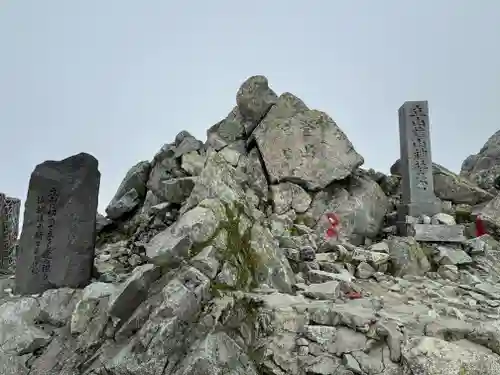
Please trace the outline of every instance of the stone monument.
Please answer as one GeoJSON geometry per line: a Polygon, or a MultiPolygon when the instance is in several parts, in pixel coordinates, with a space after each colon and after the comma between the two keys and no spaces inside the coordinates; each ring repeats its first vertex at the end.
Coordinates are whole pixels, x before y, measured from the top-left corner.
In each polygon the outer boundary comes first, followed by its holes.
{"type": "Polygon", "coordinates": [[[16,292],[22,294],[31,294],[40,293],[48,289],[64,287],[81,288],[90,282],[93,268],[96,219],[100,178],[97,159],[87,153],[81,153],[59,161],[47,161],[38,165],[31,175],[25,207],[23,226],[17,253],[16,278],[16,292]]]}
{"type": "Polygon", "coordinates": [[[430,133],[429,129],[430,125],[428,107],[427,101],[407,101],[400,107],[399,112],[400,156],[400,171],[402,178],[402,195],[401,204],[399,208],[399,221],[405,221],[406,216],[418,217],[422,215],[431,216],[441,211],[440,204],[434,193],[431,150],[430,133]]]}
{"type": "Polygon", "coordinates": [[[4,194],[0,193],[0,273],[6,272],[6,259],[8,255],[7,249],[5,245],[6,243],[6,234],[4,229],[5,227],[6,218],[4,214],[4,209],[6,201],[6,198],[4,194]]]}
{"type": "Polygon", "coordinates": [[[401,204],[398,208],[398,230],[400,235],[407,236],[413,236],[417,241],[426,242],[462,242],[466,239],[463,233],[464,225],[437,225],[419,222],[419,218],[426,216],[430,217],[440,212],[442,207],[434,192],[432,156],[431,158],[430,124],[428,106],[427,101],[407,101],[399,108],[400,158],[399,172],[402,178],[401,184],[402,195],[401,204]]]}
{"type": "Polygon", "coordinates": [[[14,271],[15,261],[15,249],[17,245],[19,226],[20,200],[16,198],[6,196],[0,193],[0,235],[1,241],[0,248],[2,249],[0,252],[0,272],[5,273],[11,273],[14,271]]]}

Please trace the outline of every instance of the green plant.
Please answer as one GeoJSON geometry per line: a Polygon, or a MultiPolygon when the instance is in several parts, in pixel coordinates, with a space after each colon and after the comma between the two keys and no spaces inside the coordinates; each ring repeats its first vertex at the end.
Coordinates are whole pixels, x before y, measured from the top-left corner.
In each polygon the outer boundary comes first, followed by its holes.
{"type": "Polygon", "coordinates": [[[236,271],[236,278],[234,286],[220,283],[212,283],[212,291],[217,295],[225,291],[244,290],[248,290],[254,288],[258,285],[258,270],[261,265],[261,260],[259,256],[252,247],[251,238],[253,223],[252,221],[245,230],[241,234],[241,215],[243,211],[243,206],[235,203],[236,213],[232,211],[228,204],[224,204],[225,208],[226,220],[222,221],[220,225],[220,230],[224,230],[226,235],[226,246],[221,252],[221,262],[229,264],[236,271]]]}

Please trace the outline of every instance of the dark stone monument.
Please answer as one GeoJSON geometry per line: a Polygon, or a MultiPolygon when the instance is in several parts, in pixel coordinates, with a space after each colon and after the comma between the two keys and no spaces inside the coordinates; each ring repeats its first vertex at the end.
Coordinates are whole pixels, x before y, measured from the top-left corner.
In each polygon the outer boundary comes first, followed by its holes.
{"type": "Polygon", "coordinates": [[[6,217],[4,213],[6,202],[6,198],[4,194],[0,193],[0,272],[4,271],[6,267],[6,260],[8,256],[6,244],[6,234],[4,229],[5,227],[6,217]]]}
{"type": "Polygon", "coordinates": [[[16,292],[22,294],[31,294],[40,293],[48,289],[64,287],[81,288],[90,282],[93,267],[97,209],[100,178],[97,159],[87,153],[81,153],[59,161],[47,161],[37,166],[31,175],[25,208],[23,225],[17,253],[16,280],[16,292]]]}

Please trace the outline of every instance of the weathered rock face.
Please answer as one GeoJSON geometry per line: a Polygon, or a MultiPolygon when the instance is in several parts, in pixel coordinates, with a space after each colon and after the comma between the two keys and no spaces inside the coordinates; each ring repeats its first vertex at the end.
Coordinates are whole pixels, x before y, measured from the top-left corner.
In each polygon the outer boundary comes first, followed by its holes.
{"type": "Polygon", "coordinates": [[[500,175],[500,130],[490,137],[480,150],[478,154],[471,155],[464,160],[461,168],[460,175],[468,179],[480,187],[496,194],[500,186],[497,180],[500,175]]]}
{"type": "Polygon", "coordinates": [[[88,154],[82,153],[59,161],[47,161],[37,166],[31,176],[24,214],[23,228],[17,254],[16,281],[16,290],[24,295],[42,292],[50,288],[67,287],[82,287],[90,282],[93,265],[97,207],[100,178],[97,159],[88,154]]]}
{"type": "Polygon", "coordinates": [[[119,187],[114,197],[106,209],[107,216],[111,219],[117,219],[136,208],[144,198],[146,194],[146,184],[148,180],[150,169],[151,168],[150,163],[146,161],[142,161],[133,166],[127,173],[119,187]]]}
{"type": "Polygon", "coordinates": [[[205,145],[183,130],[157,153],[152,162],[135,165],[121,184],[107,218],[92,212],[99,233],[92,282],[83,289],[58,288],[44,291],[42,295],[26,297],[12,294],[15,279],[0,277],[0,368],[6,374],[39,375],[55,374],[74,375],[213,375],[217,374],[246,375],[432,375],[499,374],[500,358],[500,257],[498,203],[491,194],[435,164],[434,169],[435,189],[442,202],[442,213],[408,219],[407,225],[417,229],[412,237],[395,236],[396,208],[400,198],[400,178],[358,168],[362,160],[331,119],[321,112],[309,110],[301,100],[288,93],[277,97],[263,76],[254,76],[245,81],[237,94],[237,105],[227,117],[209,129],[205,145]],[[474,234],[473,218],[481,214],[490,234],[464,237],[464,226],[474,234]],[[333,231],[326,214],[333,213],[340,219],[333,231]]]}
{"type": "Polygon", "coordinates": [[[236,96],[236,101],[240,112],[243,118],[249,121],[256,123],[260,122],[267,112],[277,101],[278,97],[269,87],[267,78],[263,76],[253,76],[246,80],[241,86],[236,96]]]}
{"type": "MultiPolygon", "coordinates": [[[[440,165],[433,162],[433,169],[434,191],[437,197],[441,199],[441,200],[450,201],[456,204],[465,204],[474,205],[491,200],[495,196],[475,185],[465,178],[459,176],[440,165]]],[[[394,175],[399,175],[400,163],[398,159],[391,167],[391,173],[394,175]]]]}
{"type": "Polygon", "coordinates": [[[271,183],[294,182],[312,190],[317,190],[325,187],[332,182],[346,178],[365,161],[356,151],[353,146],[342,131],[328,115],[319,111],[309,110],[290,95],[279,97],[277,104],[269,112],[253,133],[260,151],[262,155],[271,183]]]}
{"type": "Polygon", "coordinates": [[[340,220],[339,231],[339,236],[348,239],[354,236],[373,238],[380,232],[385,216],[388,210],[388,202],[387,198],[378,184],[369,178],[362,176],[354,176],[345,187],[335,187],[320,192],[316,194],[307,213],[305,214],[306,220],[309,216],[313,222],[317,223],[315,226],[318,237],[323,237],[327,229],[330,225],[323,214],[330,212],[337,214],[340,220]]]}

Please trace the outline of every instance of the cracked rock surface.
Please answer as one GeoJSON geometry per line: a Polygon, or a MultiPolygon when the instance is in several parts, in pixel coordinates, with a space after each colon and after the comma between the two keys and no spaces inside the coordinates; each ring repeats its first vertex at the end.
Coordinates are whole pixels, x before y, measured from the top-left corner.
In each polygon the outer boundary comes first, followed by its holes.
{"type": "Polygon", "coordinates": [[[207,130],[207,143],[182,130],[173,142],[163,145],[150,161],[141,161],[129,170],[107,210],[107,217],[97,214],[97,237],[92,282],[82,289],[60,288],[29,296],[14,295],[15,277],[7,275],[0,278],[0,370],[9,375],[383,375],[499,375],[500,369],[500,217],[497,199],[487,184],[467,180],[465,174],[481,175],[480,168],[469,165],[483,156],[469,159],[462,178],[436,164],[434,171],[436,194],[442,203],[442,211],[433,217],[415,218],[415,224],[460,228],[462,241],[440,236],[439,242],[398,236],[395,228],[401,185],[397,162],[389,176],[361,168],[363,160],[342,130],[326,113],[311,109],[292,93],[276,94],[264,76],[253,76],[243,83],[236,96],[236,105],[229,115],[207,130]],[[474,237],[474,217],[483,212],[489,233],[474,237]],[[340,216],[335,236],[327,237],[327,212],[340,216]]]}

